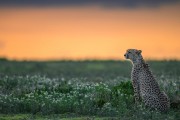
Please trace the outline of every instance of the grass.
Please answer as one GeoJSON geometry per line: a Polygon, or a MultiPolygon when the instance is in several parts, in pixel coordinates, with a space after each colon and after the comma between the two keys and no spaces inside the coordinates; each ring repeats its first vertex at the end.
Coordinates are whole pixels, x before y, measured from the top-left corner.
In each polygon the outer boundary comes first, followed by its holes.
{"type": "Polygon", "coordinates": [[[156,77],[161,89],[167,93],[171,101],[171,109],[166,113],[161,113],[158,111],[148,109],[143,104],[135,105],[134,101],[132,85],[130,79],[131,64],[129,62],[119,61],[57,61],[45,62],[9,61],[4,59],[0,61],[0,109],[0,119],[39,119],[105,119],[132,119],[137,120],[150,119],[165,120],[163,119],[174,120],[180,118],[179,114],[180,110],[179,102],[180,98],[180,61],[148,61],[152,70],[156,77]]]}
{"type": "Polygon", "coordinates": [[[12,115],[4,114],[0,114],[0,120],[29,120],[33,119],[38,120],[55,120],[53,119],[57,120],[61,119],[59,120],[70,120],[68,119],[73,120],[93,120],[91,119],[96,120],[104,120],[115,119],[119,119],[116,117],[100,117],[90,116],[74,117],[63,117],[63,115],[49,115],[45,116],[39,115],[23,114],[10,114],[12,115]]]}
{"type": "Polygon", "coordinates": [[[10,114],[12,115],[6,114],[0,114],[0,120],[20,120],[27,119],[31,116],[27,114],[10,114]]]}

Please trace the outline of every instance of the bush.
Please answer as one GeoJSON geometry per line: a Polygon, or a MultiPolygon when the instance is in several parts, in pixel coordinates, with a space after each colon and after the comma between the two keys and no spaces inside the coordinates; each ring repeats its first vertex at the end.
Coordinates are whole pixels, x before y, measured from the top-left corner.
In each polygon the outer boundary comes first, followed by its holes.
{"type": "Polygon", "coordinates": [[[131,81],[124,81],[126,82],[122,82],[118,85],[113,87],[112,90],[112,96],[113,106],[121,107],[124,106],[128,107],[128,106],[132,104],[134,98],[133,97],[133,93],[134,95],[133,91],[133,87],[131,81]]]}

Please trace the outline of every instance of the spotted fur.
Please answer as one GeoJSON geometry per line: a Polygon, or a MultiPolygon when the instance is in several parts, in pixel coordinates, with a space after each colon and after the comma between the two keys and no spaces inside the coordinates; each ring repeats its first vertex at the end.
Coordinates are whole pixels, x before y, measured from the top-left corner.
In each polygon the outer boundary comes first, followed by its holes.
{"type": "Polygon", "coordinates": [[[132,49],[128,49],[125,55],[124,55],[126,59],[130,59],[132,62],[133,66],[131,74],[132,84],[133,84],[135,101],[138,102],[142,100],[145,104],[147,106],[151,108],[157,109],[164,112],[168,110],[170,106],[168,97],[167,96],[164,92],[161,92],[158,84],[155,79],[155,78],[149,68],[149,65],[146,63],[145,62],[141,54],[142,51],[140,50],[132,49]]]}

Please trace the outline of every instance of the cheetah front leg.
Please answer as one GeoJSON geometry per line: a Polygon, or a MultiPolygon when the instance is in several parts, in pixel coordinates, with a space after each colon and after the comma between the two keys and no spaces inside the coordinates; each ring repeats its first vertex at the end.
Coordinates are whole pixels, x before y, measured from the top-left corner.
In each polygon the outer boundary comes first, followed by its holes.
{"type": "Polygon", "coordinates": [[[135,102],[138,103],[140,102],[140,90],[138,80],[137,78],[133,78],[132,81],[133,86],[134,90],[134,92],[135,102]]]}

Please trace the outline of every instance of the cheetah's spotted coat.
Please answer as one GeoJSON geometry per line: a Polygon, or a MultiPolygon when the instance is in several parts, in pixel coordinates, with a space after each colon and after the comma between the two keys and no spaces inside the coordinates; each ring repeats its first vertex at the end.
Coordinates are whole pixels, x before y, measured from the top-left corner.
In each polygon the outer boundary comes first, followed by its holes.
{"type": "Polygon", "coordinates": [[[161,111],[166,111],[168,110],[170,106],[169,104],[169,100],[167,96],[164,92],[161,92],[157,82],[156,81],[149,68],[149,65],[144,61],[142,56],[141,54],[141,50],[132,49],[128,49],[125,55],[124,55],[126,59],[130,59],[132,61],[133,65],[132,71],[131,73],[131,77],[133,85],[134,91],[135,100],[136,102],[140,101],[141,98],[143,102],[144,102],[146,106],[157,109],[161,111]]]}

